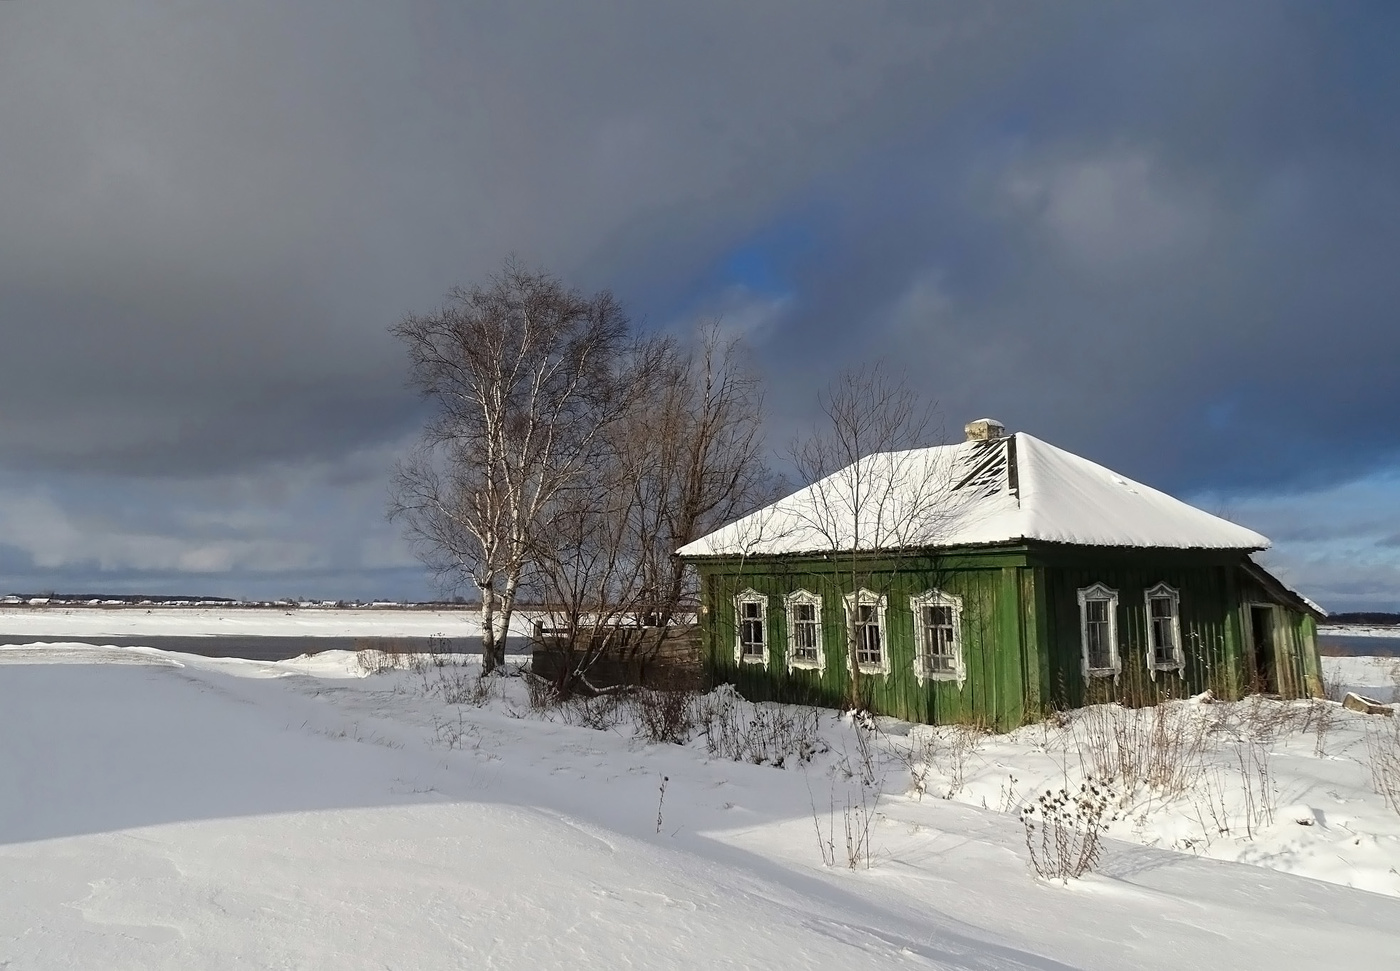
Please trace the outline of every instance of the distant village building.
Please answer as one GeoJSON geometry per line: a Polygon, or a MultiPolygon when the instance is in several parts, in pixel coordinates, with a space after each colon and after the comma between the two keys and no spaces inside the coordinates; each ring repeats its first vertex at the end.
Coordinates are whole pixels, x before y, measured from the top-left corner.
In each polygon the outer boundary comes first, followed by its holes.
{"type": "Polygon", "coordinates": [[[930,723],[972,722],[1006,730],[1055,710],[1114,700],[1135,705],[1209,692],[1231,699],[1256,691],[1293,698],[1321,694],[1316,624],[1324,612],[1274,578],[1250,557],[1270,540],[1024,433],[1008,435],[998,423],[985,419],[968,425],[966,442],[918,450],[876,454],[680,549],[699,572],[701,652],[711,682],[732,682],[750,699],[840,705],[851,697],[853,662],[862,702],[875,712],[930,723]]]}

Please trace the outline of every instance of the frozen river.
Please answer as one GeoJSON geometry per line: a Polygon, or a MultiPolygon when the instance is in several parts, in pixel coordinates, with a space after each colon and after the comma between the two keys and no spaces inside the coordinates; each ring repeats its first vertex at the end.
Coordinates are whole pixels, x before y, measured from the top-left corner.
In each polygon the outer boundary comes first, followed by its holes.
{"type": "MultiPolygon", "coordinates": [[[[209,657],[232,657],[271,662],[331,650],[391,649],[401,651],[448,651],[464,654],[480,653],[479,614],[476,610],[201,608],[0,607],[0,644],[28,644],[38,642],[148,647],[209,657]]],[[[528,631],[533,618],[519,613],[513,627],[516,636],[528,631]]],[[[509,647],[518,650],[525,642],[525,637],[513,636],[509,647]]]]}

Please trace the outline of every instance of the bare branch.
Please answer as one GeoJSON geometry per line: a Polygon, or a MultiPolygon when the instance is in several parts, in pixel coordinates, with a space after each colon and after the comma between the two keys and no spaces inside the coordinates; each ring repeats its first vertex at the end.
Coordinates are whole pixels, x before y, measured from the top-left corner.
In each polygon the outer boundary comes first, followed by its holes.
{"type": "MultiPolygon", "coordinates": [[[[945,451],[928,447],[935,444],[933,410],[907,382],[878,365],[868,365],[841,375],[818,399],[824,422],[791,448],[792,463],[800,476],[811,484],[805,494],[806,501],[790,506],[790,521],[772,524],[770,529],[803,534],[807,547],[818,546],[840,565],[852,613],[861,609],[857,593],[875,586],[869,560],[876,551],[936,546],[955,518],[957,504],[952,501],[952,477],[945,451]]],[[[863,707],[861,668],[858,658],[859,624],[847,622],[847,654],[850,677],[850,704],[863,707]]]]}
{"type": "Polygon", "coordinates": [[[485,285],[451,291],[446,305],[435,314],[406,316],[392,331],[408,346],[412,384],[438,407],[426,428],[420,450],[399,468],[390,514],[402,520],[425,561],[445,585],[472,584],[482,594],[483,671],[489,672],[504,659],[504,641],[520,588],[528,581],[535,536],[554,499],[586,473],[604,429],[619,415],[612,403],[618,389],[614,364],[626,344],[628,323],[620,306],[606,291],[587,298],[553,278],[510,259],[485,285]]]}

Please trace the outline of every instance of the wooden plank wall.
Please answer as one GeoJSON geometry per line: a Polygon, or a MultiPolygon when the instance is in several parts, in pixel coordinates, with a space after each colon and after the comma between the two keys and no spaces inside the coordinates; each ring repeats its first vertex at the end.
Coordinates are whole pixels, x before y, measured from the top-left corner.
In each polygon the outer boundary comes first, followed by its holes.
{"type": "Polygon", "coordinates": [[[1111,701],[1137,706],[1193,695],[1209,689],[1222,698],[1239,694],[1240,669],[1237,640],[1229,635],[1233,608],[1226,582],[1228,567],[1115,559],[1098,561],[1070,560],[1046,569],[1047,644],[1050,672],[1050,704],[1063,709],[1111,701]],[[1078,590],[1101,582],[1119,593],[1117,617],[1121,673],[1118,678],[1092,678],[1086,681],[1083,675],[1078,590]],[[1145,592],[1163,581],[1179,592],[1180,629],[1185,665],[1182,673],[1148,671],[1148,624],[1145,592]]]}
{"type": "MultiPolygon", "coordinates": [[[[920,722],[981,724],[1004,731],[1057,710],[1110,701],[1139,706],[1210,690],[1219,698],[1239,698],[1250,689],[1248,602],[1269,600],[1267,593],[1239,568],[1244,555],[1227,551],[1097,550],[1069,547],[1024,547],[856,563],[816,557],[701,563],[703,652],[710,683],[732,682],[749,698],[842,707],[850,700],[844,597],[856,581],[887,598],[886,646],[892,668],[887,675],[862,676],[863,703],[874,711],[920,722]],[[914,674],[915,628],[909,598],[934,588],[962,597],[965,682],[926,680],[921,686],[914,674]],[[1117,590],[1121,675],[1116,678],[1083,678],[1078,591],[1097,582],[1117,590]],[[1146,591],[1164,581],[1178,591],[1185,668],[1180,672],[1149,672],[1146,591]],[[786,667],[787,623],[783,597],[800,588],[820,595],[825,669],[820,671],[786,667]],[[735,595],[747,588],[768,596],[768,665],[740,664],[735,661],[735,595]]],[[[1314,624],[1309,616],[1277,603],[1280,687],[1284,696],[1297,697],[1318,693],[1314,624]]]]}
{"type": "Polygon", "coordinates": [[[1025,721],[1027,684],[1040,685],[1043,666],[1039,658],[1024,656],[1036,648],[1034,584],[1019,553],[947,563],[926,558],[904,564],[869,562],[852,571],[828,560],[789,560],[706,569],[704,581],[707,643],[704,650],[712,681],[734,683],[746,696],[759,700],[782,700],[839,707],[849,702],[851,681],[847,660],[847,628],[843,598],[857,579],[864,588],[886,597],[886,647],[891,668],[887,675],[862,675],[863,702],[872,710],[919,722],[982,724],[1007,729],[1025,721]],[[915,673],[915,621],[909,598],[936,589],[963,598],[962,641],[966,677],[963,682],[926,679],[921,685],[915,673]],[[788,635],[784,596],[800,588],[822,596],[821,629],[826,662],[822,671],[786,667],[788,635]],[[768,665],[736,664],[734,597],[747,588],[768,596],[768,665]]]}

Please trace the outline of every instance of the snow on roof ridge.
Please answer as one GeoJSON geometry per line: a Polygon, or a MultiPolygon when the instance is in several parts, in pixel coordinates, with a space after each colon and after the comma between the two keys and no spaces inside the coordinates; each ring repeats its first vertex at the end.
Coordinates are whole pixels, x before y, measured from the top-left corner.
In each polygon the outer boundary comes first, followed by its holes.
{"type": "Polygon", "coordinates": [[[1092,546],[1192,548],[1258,550],[1271,545],[1263,535],[1213,515],[1022,431],[1003,438],[876,453],[680,548],[681,556],[772,555],[819,552],[834,548],[833,536],[846,541],[841,548],[882,549],[987,545],[1007,542],[1036,541],[1092,546]],[[889,463],[914,496],[891,492],[890,501],[896,506],[932,507],[905,530],[881,529],[881,520],[898,519],[887,514],[859,523],[849,507],[841,509],[841,485],[872,463],[889,463]],[[990,453],[980,469],[953,468],[961,457],[990,453]],[[935,475],[943,477],[935,505],[928,481],[935,475]],[[946,469],[930,468],[929,463],[949,463],[946,469]],[[836,496],[836,506],[822,498],[836,496]]]}
{"type": "Polygon", "coordinates": [[[1028,515],[1034,525],[1025,538],[1090,545],[1234,549],[1266,549],[1272,544],[1266,536],[1207,512],[1152,487],[1119,474],[1113,470],[1026,433],[1016,433],[1024,442],[1021,483],[1028,515]],[[1048,512],[1040,508],[1042,494],[1053,494],[1056,504],[1048,512]]]}

